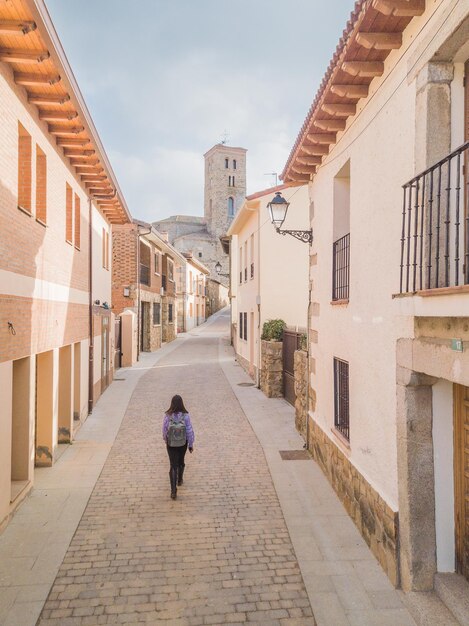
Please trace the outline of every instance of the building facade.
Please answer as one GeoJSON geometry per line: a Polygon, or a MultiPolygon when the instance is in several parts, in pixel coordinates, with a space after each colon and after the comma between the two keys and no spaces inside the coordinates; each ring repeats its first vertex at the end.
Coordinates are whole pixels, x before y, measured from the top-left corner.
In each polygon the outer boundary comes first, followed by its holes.
{"type": "MultiPolygon", "coordinates": [[[[135,220],[130,224],[113,226],[113,274],[112,278],[113,310],[116,316],[131,312],[135,313],[136,333],[130,342],[128,337],[121,337],[121,344],[128,346],[137,342],[137,349],[131,349],[135,359],[139,351],[154,351],[160,348],[162,344],[175,339],[177,334],[177,302],[176,283],[179,267],[185,267],[186,259],[174,249],[150,224],[135,220]]],[[[125,329],[122,323],[122,332],[135,332],[130,329],[125,329]]],[[[127,356],[124,363],[128,364],[127,356]]]]}
{"type": "Polygon", "coordinates": [[[100,141],[47,12],[40,3],[13,1],[0,6],[0,20],[10,20],[11,35],[0,34],[0,45],[8,62],[0,62],[0,111],[2,139],[0,145],[0,319],[0,528],[34,485],[34,467],[53,465],[61,443],[69,443],[103,391],[112,380],[114,340],[111,306],[111,224],[128,222],[130,217],[100,141]]]}
{"type": "Polygon", "coordinates": [[[238,360],[252,377],[258,381],[261,358],[261,336],[264,322],[274,319],[282,319],[288,327],[306,332],[308,299],[308,246],[291,237],[282,236],[277,233],[270,221],[267,205],[278,192],[282,192],[286,200],[290,202],[289,215],[284,228],[303,228],[308,222],[308,186],[294,187],[280,185],[247,197],[226,234],[231,238],[231,311],[233,331],[233,343],[238,360]]]}
{"type": "Polygon", "coordinates": [[[186,265],[178,267],[178,276],[176,285],[177,289],[178,305],[178,332],[186,332],[201,324],[206,320],[207,314],[206,302],[207,278],[210,272],[207,268],[189,253],[185,253],[186,265]]]}
{"type": "Polygon", "coordinates": [[[443,572],[456,584],[469,579],[469,454],[468,450],[469,346],[469,262],[467,172],[469,101],[467,90],[469,3],[449,0],[432,1],[365,0],[358,2],[286,164],[282,178],[291,185],[308,183],[314,240],[310,255],[309,438],[309,447],[392,582],[408,590],[440,590],[443,572]]]}
{"type": "Polygon", "coordinates": [[[228,274],[229,270],[228,254],[224,251],[219,237],[224,236],[243,201],[246,193],[246,149],[217,143],[205,155],[204,218],[181,215],[177,215],[153,223],[157,229],[168,234],[169,242],[182,253],[190,253],[210,270],[210,277],[227,286],[227,278],[217,274],[215,267],[218,262],[222,265],[222,274],[228,274]]]}

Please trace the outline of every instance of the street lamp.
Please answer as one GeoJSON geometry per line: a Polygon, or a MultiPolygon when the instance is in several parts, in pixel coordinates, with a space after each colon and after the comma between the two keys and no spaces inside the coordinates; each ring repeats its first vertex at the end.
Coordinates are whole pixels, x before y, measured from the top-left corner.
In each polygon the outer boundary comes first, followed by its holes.
{"type": "Polygon", "coordinates": [[[229,274],[222,273],[221,271],[222,267],[219,261],[217,261],[217,263],[215,265],[215,270],[218,276],[229,277],[229,274]]]}
{"type": "Polygon", "coordinates": [[[278,233],[284,235],[288,234],[306,243],[312,244],[313,238],[312,229],[308,230],[287,230],[289,229],[280,230],[285,220],[290,203],[286,201],[281,194],[281,192],[276,192],[274,198],[267,205],[269,212],[271,221],[278,233]]]}

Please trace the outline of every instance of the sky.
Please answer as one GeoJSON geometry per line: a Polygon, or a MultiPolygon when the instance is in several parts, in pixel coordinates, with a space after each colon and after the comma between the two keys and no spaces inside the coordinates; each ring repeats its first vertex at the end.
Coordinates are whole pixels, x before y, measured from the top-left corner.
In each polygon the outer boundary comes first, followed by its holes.
{"type": "Polygon", "coordinates": [[[247,194],[275,185],[275,178],[267,173],[281,173],[353,7],[354,0],[135,0],[46,0],[53,21],[133,217],[152,222],[176,214],[203,215],[204,163],[203,154],[227,135],[229,145],[247,148],[247,194]]]}

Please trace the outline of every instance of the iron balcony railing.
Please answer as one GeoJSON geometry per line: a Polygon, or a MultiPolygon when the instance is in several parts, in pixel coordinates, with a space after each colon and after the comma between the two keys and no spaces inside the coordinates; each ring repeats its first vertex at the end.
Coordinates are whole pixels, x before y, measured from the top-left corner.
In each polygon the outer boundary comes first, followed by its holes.
{"type": "Polygon", "coordinates": [[[428,290],[469,284],[469,212],[468,199],[469,183],[467,167],[469,160],[469,141],[440,161],[411,180],[403,186],[403,196],[400,277],[400,293],[414,293],[420,290],[428,290]]]}
{"type": "Polygon", "coordinates": [[[350,264],[350,234],[347,234],[333,243],[333,278],[332,299],[333,301],[342,300],[347,300],[349,296],[350,264]]]}
{"type": "Polygon", "coordinates": [[[140,283],[149,286],[150,284],[150,268],[144,264],[140,264],[140,283]]]}

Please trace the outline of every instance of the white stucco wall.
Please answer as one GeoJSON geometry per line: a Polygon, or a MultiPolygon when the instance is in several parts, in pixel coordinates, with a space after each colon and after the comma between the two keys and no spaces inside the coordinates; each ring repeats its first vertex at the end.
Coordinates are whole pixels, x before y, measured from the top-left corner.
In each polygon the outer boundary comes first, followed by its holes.
{"type": "Polygon", "coordinates": [[[102,303],[106,302],[111,305],[111,287],[112,265],[112,230],[110,226],[93,204],[92,212],[93,232],[93,245],[92,249],[93,255],[93,284],[92,288],[93,294],[93,302],[98,298],[102,303]],[[109,268],[105,269],[102,262],[103,252],[102,253],[103,229],[109,233],[109,251],[108,255],[109,261],[109,268]]]}
{"type": "MultiPolygon", "coordinates": [[[[410,315],[412,305],[392,300],[392,294],[399,291],[399,278],[402,196],[402,185],[416,173],[414,163],[416,82],[414,69],[424,56],[431,58],[431,35],[449,15],[441,5],[455,4],[429,2],[425,16],[414,19],[404,34],[402,48],[391,53],[385,63],[385,74],[371,83],[369,98],[358,102],[358,114],[348,122],[347,130],[341,134],[310,185],[310,195],[314,203],[313,227],[315,238],[312,252],[317,254],[318,264],[312,268],[313,302],[319,303],[320,314],[313,319],[313,328],[318,331],[318,343],[311,345],[312,355],[316,360],[316,374],[312,376],[312,386],[317,392],[316,410],[312,416],[337,445],[342,445],[332,432],[334,413],[333,357],[350,362],[350,450],[344,449],[351,461],[393,509],[397,511],[396,392],[396,340],[405,333],[412,335],[412,327],[410,315]],[[332,246],[334,239],[334,178],[349,159],[350,163],[350,300],[347,305],[335,306],[331,304],[332,278],[332,246]]],[[[453,110],[462,114],[462,93],[460,85],[455,84],[453,110]]],[[[461,145],[461,121],[458,117],[452,131],[454,145],[461,145]]]]}

